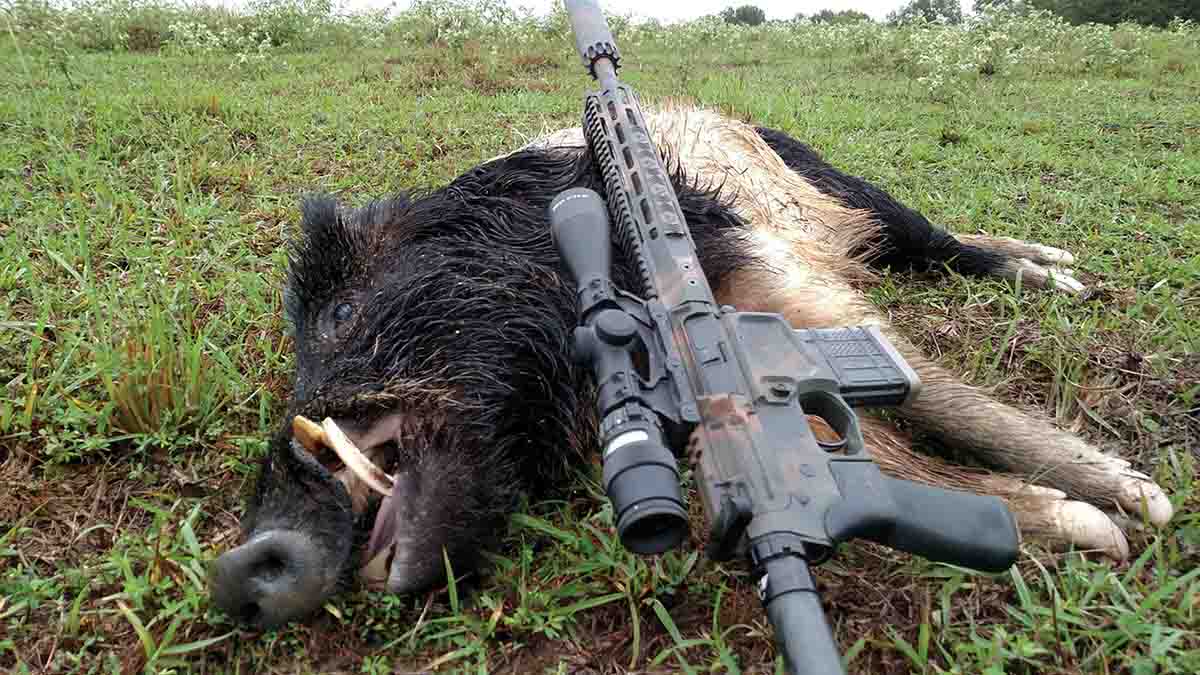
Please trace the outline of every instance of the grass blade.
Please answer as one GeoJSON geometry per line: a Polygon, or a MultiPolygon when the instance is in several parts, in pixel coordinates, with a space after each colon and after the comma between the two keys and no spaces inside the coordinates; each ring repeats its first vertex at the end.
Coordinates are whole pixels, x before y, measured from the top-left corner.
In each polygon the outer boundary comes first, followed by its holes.
{"type": "Polygon", "coordinates": [[[460,611],[456,580],[454,576],[451,564],[449,560],[447,550],[443,546],[443,557],[450,603],[452,612],[457,615],[460,611]]]}
{"type": "Polygon", "coordinates": [[[171,646],[164,649],[160,652],[162,655],[175,656],[205,649],[222,641],[236,634],[236,631],[231,631],[221,635],[184,644],[171,646]]]}
{"type": "Polygon", "coordinates": [[[128,608],[119,598],[116,603],[121,612],[134,629],[144,648],[147,659],[153,660],[157,648],[155,640],[149,633],[145,626],[137,615],[128,608]]]}
{"type": "Polygon", "coordinates": [[[652,662],[652,665],[657,665],[670,654],[674,654],[683,669],[689,674],[695,672],[694,668],[685,660],[680,652],[690,646],[701,644],[707,644],[708,640],[701,640],[685,641],[675,623],[666,608],[656,597],[649,601],[655,613],[675,642],[676,646],[667,650],[652,662]]]}

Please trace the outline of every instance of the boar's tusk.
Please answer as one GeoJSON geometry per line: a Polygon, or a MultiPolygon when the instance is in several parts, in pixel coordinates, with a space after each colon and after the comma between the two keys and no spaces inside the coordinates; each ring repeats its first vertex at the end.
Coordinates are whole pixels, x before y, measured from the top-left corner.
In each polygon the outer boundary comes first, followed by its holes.
{"type": "Polygon", "coordinates": [[[393,542],[386,546],[359,571],[365,585],[372,590],[384,590],[390,573],[391,562],[394,558],[396,543],[393,542]]]}
{"type": "Polygon", "coordinates": [[[302,416],[297,415],[293,419],[293,436],[307,451],[315,456],[324,448],[330,445],[322,428],[314,422],[302,416]]]}
{"type": "Polygon", "coordinates": [[[374,490],[385,497],[390,496],[394,479],[379,468],[356,447],[331,418],[325,418],[321,426],[328,444],[348,468],[358,477],[374,490]]]}

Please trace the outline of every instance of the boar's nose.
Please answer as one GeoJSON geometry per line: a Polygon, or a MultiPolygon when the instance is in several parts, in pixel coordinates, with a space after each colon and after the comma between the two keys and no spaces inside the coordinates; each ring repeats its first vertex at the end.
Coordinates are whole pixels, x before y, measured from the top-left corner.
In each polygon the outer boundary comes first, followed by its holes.
{"type": "Polygon", "coordinates": [[[294,619],[302,617],[318,608],[326,595],[325,581],[328,576],[322,567],[323,557],[320,550],[309,537],[294,531],[272,530],[255,536],[244,544],[223,554],[214,562],[210,576],[212,598],[218,608],[239,622],[264,629],[274,628],[294,619]]]}

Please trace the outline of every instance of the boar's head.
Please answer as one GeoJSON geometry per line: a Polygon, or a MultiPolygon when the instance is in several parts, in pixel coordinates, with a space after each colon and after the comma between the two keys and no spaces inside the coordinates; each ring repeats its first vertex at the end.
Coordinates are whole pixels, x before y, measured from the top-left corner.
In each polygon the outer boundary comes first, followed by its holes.
{"type": "Polygon", "coordinates": [[[284,306],[296,342],[294,389],[287,414],[270,443],[242,521],[244,542],[215,561],[211,579],[214,604],[243,623],[269,628],[306,616],[356,580],[397,593],[423,589],[444,580],[443,550],[456,571],[475,565],[479,552],[494,544],[520,494],[559,484],[578,460],[592,421],[578,410],[587,385],[570,359],[569,344],[576,318],[575,289],[560,266],[546,222],[546,206],[555,193],[591,180],[581,155],[519,153],[471,171],[446,187],[418,198],[398,197],[347,211],[325,196],[305,201],[302,234],[291,250],[284,306]]]}

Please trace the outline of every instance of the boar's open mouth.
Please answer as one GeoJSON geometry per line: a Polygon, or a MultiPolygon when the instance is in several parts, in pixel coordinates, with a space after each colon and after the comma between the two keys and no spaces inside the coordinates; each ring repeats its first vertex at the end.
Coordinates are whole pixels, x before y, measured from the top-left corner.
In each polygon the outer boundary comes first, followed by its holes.
{"type": "MultiPolygon", "coordinates": [[[[391,495],[396,480],[386,470],[396,462],[399,454],[396,439],[403,420],[399,413],[382,417],[360,433],[342,428],[351,426],[345,422],[340,423],[327,416],[320,425],[300,415],[293,417],[293,438],[307,451],[321,462],[349,493],[353,510],[357,514],[365,513],[373,491],[387,500],[391,495]]],[[[360,570],[360,575],[367,584],[374,586],[386,581],[394,550],[390,535],[395,523],[390,522],[390,509],[381,508],[376,517],[364,557],[365,564],[360,570]]]]}

